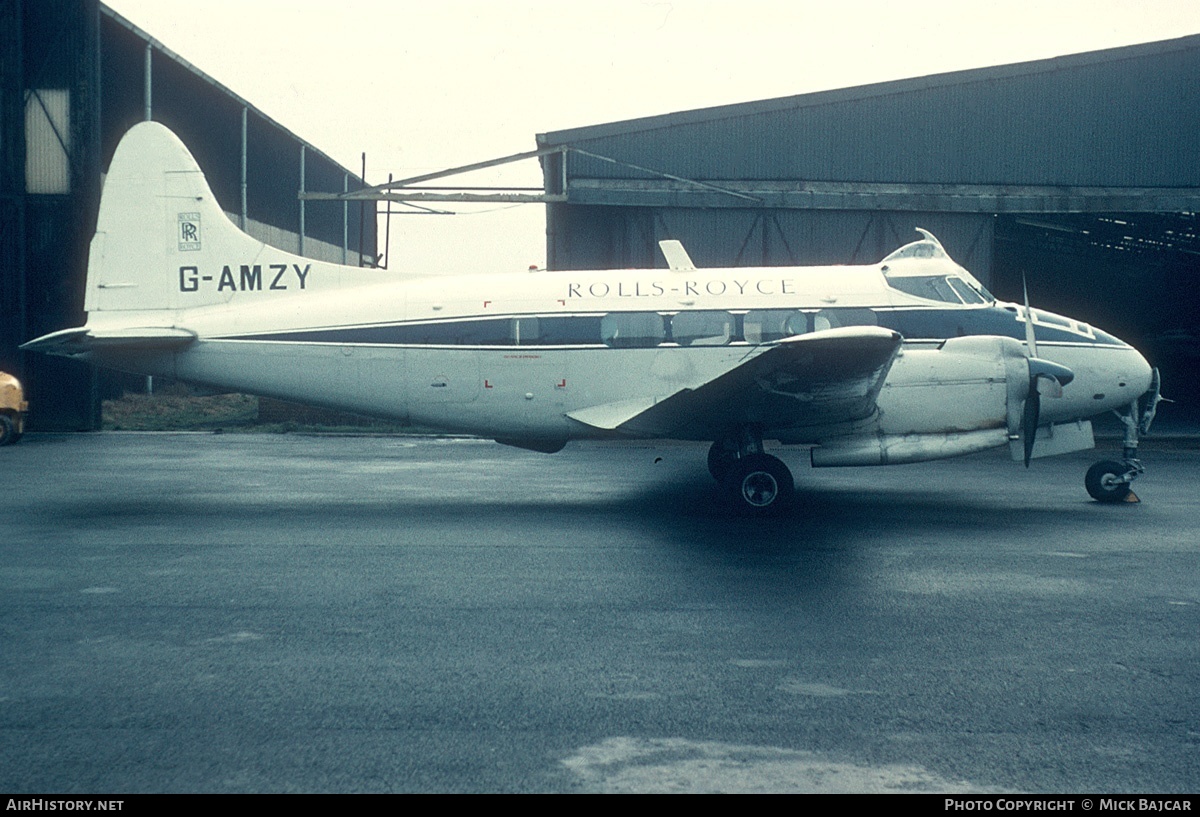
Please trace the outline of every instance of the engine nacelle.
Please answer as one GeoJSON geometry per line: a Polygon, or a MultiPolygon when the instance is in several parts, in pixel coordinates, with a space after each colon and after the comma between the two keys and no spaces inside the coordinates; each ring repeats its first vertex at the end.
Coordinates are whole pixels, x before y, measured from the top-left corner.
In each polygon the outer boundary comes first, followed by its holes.
{"type": "Polygon", "coordinates": [[[811,460],[813,467],[858,466],[912,463],[970,454],[1004,445],[1008,438],[1006,429],[985,429],[971,432],[942,434],[881,435],[874,437],[852,438],[811,449],[811,460]]]}
{"type": "Polygon", "coordinates": [[[829,440],[811,451],[814,467],[888,464],[924,461],[972,453],[1003,445],[1019,432],[1023,406],[1029,387],[1028,359],[1022,345],[1014,339],[991,336],[970,336],[948,340],[936,349],[906,350],[897,358],[878,397],[878,413],[874,433],[829,440]]]}

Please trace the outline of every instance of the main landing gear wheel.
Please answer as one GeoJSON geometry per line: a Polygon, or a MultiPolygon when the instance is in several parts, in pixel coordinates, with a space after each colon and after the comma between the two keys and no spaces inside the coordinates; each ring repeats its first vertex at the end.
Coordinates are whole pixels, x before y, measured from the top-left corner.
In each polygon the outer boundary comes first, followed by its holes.
{"type": "Polygon", "coordinates": [[[1097,501],[1107,503],[1114,503],[1124,501],[1131,492],[1130,477],[1130,468],[1124,463],[1113,461],[1100,461],[1091,466],[1087,472],[1085,479],[1085,486],[1090,496],[1097,501]]]}
{"type": "Polygon", "coordinates": [[[732,466],[738,461],[739,451],[736,443],[724,440],[718,440],[712,444],[708,452],[707,463],[708,469],[713,478],[718,482],[722,482],[732,466]]]}
{"type": "Polygon", "coordinates": [[[16,431],[16,427],[12,420],[6,415],[0,414],[0,446],[14,443],[18,440],[20,435],[16,431]]]}
{"type": "Polygon", "coordinates": [[[794,494],[794,484],[791,472],[782,461],[771,455],[757,453],[748,455],[734,461],[728,469],[723,480],[724,485],[741,509],[756,514],[764,514],[776,511],[787,504],[794,494]]]}

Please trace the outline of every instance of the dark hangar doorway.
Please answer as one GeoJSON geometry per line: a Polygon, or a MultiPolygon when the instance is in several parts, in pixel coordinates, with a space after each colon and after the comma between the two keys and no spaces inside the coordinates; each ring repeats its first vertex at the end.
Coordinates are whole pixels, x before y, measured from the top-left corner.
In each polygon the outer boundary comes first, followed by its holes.
{"type": "Polygon", "coordinates": [[[1091,213],[1083,214],[1018,214],[997,216],[993,260],[993,291],[1001,298],[1020,302],[1022,298],[1022,278],[1027,279],[1031,303],[1089,322],[1124,339],[1139,349],[1163,374],[1164,394],[1177,402],[1166,407],[1161,417],[1197,418],[1200,414],[1200,303],[1200,216],[1194,213],[1091,213]]]}

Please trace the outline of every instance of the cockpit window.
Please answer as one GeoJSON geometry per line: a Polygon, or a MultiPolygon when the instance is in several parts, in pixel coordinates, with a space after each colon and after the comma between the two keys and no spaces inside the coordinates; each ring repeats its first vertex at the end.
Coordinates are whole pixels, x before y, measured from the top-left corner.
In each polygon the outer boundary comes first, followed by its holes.
{"type": "Polygon", "coordinates": [[[948,277],[947,282],[953,290],[957,293],[964,303],[970,304],[987,303],[982,294],[977,291],[966,282],[961,279],[954,277],[948,277]]]}
{"type": "MultiPolygon", "coordinates": [[[[1092,339],[1096,339],[1096,332],[1089,324],[1049,312],[1035,308],[1031,310],[1035,326],[1046,326],[1072,332],[1092,339]]],[[[1016,320],[1023,323],[1026,321],[1025,307],[1018,305],[1013,305],[1005,307],[1016,314],[1016,320]]]]}
{"type": "Polygon", "coordinates": [[[994,300],[988,292],[978,290],[959,277],[952,275],[929,275],[927,276],[888,276],[887,280],[890,286],[908,294],[934,301],[953,304],[984,304],[994,300]]]}
{"type": "Polygon", "coordinates": [[[930,300],[948,303],[961,303],[960,299],[953,289],[947,282],[946,276],[910,276],[889,278],[889,283],[892,287],[909,294],[930,300]]]}

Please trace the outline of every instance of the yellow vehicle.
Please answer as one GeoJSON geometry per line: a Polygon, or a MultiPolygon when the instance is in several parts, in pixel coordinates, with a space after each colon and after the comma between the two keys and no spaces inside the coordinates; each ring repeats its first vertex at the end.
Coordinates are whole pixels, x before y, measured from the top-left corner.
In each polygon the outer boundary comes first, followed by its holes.
{"type": "Polygon", "coordinates": [[[14,443],[21,438],[25,428],[25,418],[28,407],[20,382],[14,377],[4,372],[0,372],[0,446],[14,443]]]}

